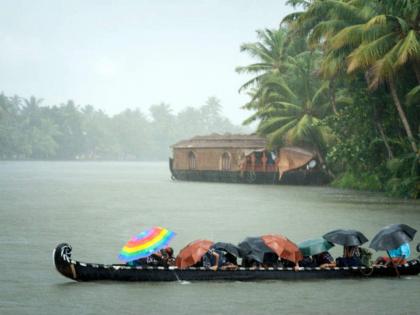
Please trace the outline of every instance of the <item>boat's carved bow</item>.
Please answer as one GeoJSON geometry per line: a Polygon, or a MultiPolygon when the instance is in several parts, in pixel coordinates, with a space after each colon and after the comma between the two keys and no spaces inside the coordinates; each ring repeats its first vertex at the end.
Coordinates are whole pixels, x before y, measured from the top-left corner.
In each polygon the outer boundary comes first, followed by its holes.
{"type": "Polygon", "coordinates": [[[62,243],[58,245],[57,246],[53,252],[53,257],[55,266],[58,272],[66,277],[70,278],[74,280],[77,280],[77,276],[74,264],[72,263],[71,258],[72,247],[68,244],[66,243],[62,243]]]}

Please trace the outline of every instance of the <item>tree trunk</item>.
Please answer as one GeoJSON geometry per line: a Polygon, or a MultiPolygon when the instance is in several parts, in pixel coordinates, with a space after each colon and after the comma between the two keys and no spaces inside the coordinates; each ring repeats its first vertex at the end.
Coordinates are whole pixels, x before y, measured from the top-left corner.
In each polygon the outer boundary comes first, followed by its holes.
{"type": "Polygon", "coordinates": [[[393,159],[394,157],[392,150],[387,140],[386,136],[380,123],[376,121],[375,124],[376,122],[377,127],[383,141],[388,153],[388,159],[393,159]]]}
{"type": "Polygon", "coordinates": [[[335,174],[326,166],[324,157],[322,155],[318,147],[319,146],[315,146],[315,152],[318,157],[320,164],[321,162],[321,167],[326,171],[329,176],[333,179],[335,178],[335,174]]]}
{"type": "Polygon", "coordinates": [[[415,154],[418,154],[418,149],[409,124],[408,121],[397,94],[395,83],[393,78],[391,76],[388,81],[393,99],[398,112],[410,142],[413,150],[415,154]]]}
{"type": "Polygon", "coordinates": [[[378,114],[376,108],[376,106],[373,107],[374,111],[374,116],[375,124],[378,130],[386,148],[388,153],[388,159],[393,159],[394,157],[392,150],[389,144],[386,136],[383,129],[381,124],[380,123],[378,114]]]}
{"type": "Polygon", "coordinates": [[[335,77],[337,76],[335,76],[330,80],[329,89],[330,99],[334,114],[337,115],[338,115],[338,112],[336,106],[335,86],[335,77]]]}

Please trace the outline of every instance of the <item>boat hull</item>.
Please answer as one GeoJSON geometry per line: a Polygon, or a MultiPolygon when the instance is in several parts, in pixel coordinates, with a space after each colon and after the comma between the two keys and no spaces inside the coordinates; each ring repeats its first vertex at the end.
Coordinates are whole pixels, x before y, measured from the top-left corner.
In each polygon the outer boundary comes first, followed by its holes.
{"type": "Polygon", "coordinates": [[[291,171],[284,174],[280,180],[279,177],[278,172],[260,172],[258,171],[254,172],[248,171],[242,172],[236,171],[215,171],[193,170],[171,170],[173,179],[187,181],[223,182],[228,183],[268,184],[302,185],[322,185],[328,183],[329,179],[323,172],[312,172],[303,170],[291,171]]]}
{"type": "MultiPolygon", "coordinates": [[[[56,247],[53,253],[54,264],[59,273],[68,278],[77,281],[97,281],[101,280],[118,281],[140,281],[144,282],[157,281],[243,281],[270,280],[297,280],[320,279],[337,279],[352,278],[375,277],[397,277],[396,269],[389,267],[365,268],[367,267],[319,269],[321,268],[303,268],[299,271],[295,271],[291,268],[270,268],[260,269],[240,268],[234,271],[224,270],[215,271],[202,268],[197,268],[179,269],[175,267],[163,268],[165,267],[132,267],[118,264],[110,265],[86,263],[81,262],[71,259],[71,246],[64,242],[56,247]]],[[[412,275],[417,275],[420,271],[420,261],[416,258],[405,265],[397,267],[401,276],[412,275]]]]}

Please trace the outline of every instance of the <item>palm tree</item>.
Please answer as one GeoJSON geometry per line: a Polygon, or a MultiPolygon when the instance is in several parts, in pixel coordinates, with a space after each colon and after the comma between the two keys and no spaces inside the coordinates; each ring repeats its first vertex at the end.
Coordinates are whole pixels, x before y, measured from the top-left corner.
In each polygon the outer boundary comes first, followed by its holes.
{"type": "Polygon", "coordinates": [[[282,29],[275,30],[265,29],[263,30],[258,30],[257,34],[259,41],[254,43],[246,43],[241,46],[241,52],[246,52],[250,55],[258,60],[258,62],[247,66],[236,67],[236,71],[239,73],[249,73],[255,75],[254,77],[242,85],[239,91],[241,91],[256,85],[267,76],[273,73],[279,73],[284,69],[283,62],[284,59],[283,54],[283,45],[286,35],[286,31],[282,29]]]}
{"type": "Polygon", "coordinates": [[[353,73],[358,70],[366,70],[370,88],[375,89],[383,82],[388,83],[393,100],[414,153],[418,153],[416,142],[398,94],[396,81],[399,70],[407,66],[413,69],[419,84],[420,78],[419,62],[420,58],[420,27],[418,22],[420,17],[420,5],[414,6],[414,1],[406,0],[394,0],[392,5],[385,1],[380,8],[380,14],[374,16],[364,23],[345,28],[336,34],[332,40],[332,49],[340,49],[349,43],[358,46],[347,56],[347,73],[353,73]],[[414,12],[407,10],[410,5],[414,12]]]}
{"type": "Polygon", "coordinates": [[[24,99],[24,102],[27,108],[31,109],[29,110],[34,110],[34,109],[39,107],[43,100],[42,98],[38,99],[34,96],[32,96],[28,99],[24,99]]]}
{"type": "Polygon", "coordinates": [[[420,84],[420,77],[419,62],[420,58],[419,27],[419,14],[420,6],[418,0],[351,1],[347,0],[316,0],[309,4],[305,12],[286,17],[284,21],[289,23],[296,32],[302,32],[308,34],[309,43],[313,45],[319,45],[324,49],[325,55],[320,71],[325,77],[334,78],[337,73],[345,67],[348,74],[360,70],[365,71],[370,89],[375,89],[383,82],[387,82],[390,88],[391,95],[412,147],[413,151],[417,153],[417,145],[398,95],[396,81],[398,71],[405,66],[410,65],[420,84]]]}
{"type": "MultiPolygon", "coordinates": [[[[255,90],[252,94],[252,99],[244,108],[257,110],[245,123],[249,123],[254,120],[261,119],[257,132],[267,136],[271,145],[279,145],[283,143],[303,145],[314,149],[322,162],[327,143],[331,140],[330,129],[320,122],[332,110],[328,99],[328,84],[320,82],[314,75],[313,71],[319,59],[315,54],[307,51],[288,59],[289,70],[285,75],[288,81],[278,74],[267,76],[260,83],[260,88],[255,90]]],[[[339,98],[337,102],[344,102],[344,98],[339,98]]]]}
{"type": "MultiPolygon", "coordinates": [[[[282,20],[282,24],[288,25],[289,30],[288,38],[294,38],[299,37],[306,38],[310,49],[322,49],[324,54],[319,67],[318,74],[323,78],[329,81],[329,95],[332,108],[334,113],[338,115],[336,98],[337,82],[345,70],[344,65],[344,60],[354,47],[343,47],[342,49],[328,50],[331,42],[331,38],[340,30],[357,22],[366,21],[371,11],[357,7],[358,3],[349,3],[349,1],[334,1],[328,0],[322,1],[290,0],[286,3],[296,6],[304,7],[305,11],[297,12],[288,15],[282,20]]],[[[286,40],[287,43],[293,40],[286,40]]]]}
{"type": "MultiPolygon", "coordinates": [[[[329,136],[328,128],[320,124],[320,120],[324,117],[328,111],[329,105],[327,98],[322,93],[326,91],[324,85],[309,99],[305,99],[299,98],[294,92],[292,97],[289,101],[283,100],[278,94],[278,100],[266,104],[266,108],[259,111],[258,114],[261,122],[258,128],[258,133],[267,135],[272,145],[284,142],[288,144],[301,144],[313,147],[322,159],[325,148],[329,136]]],[[[272,95],[273,100],[275,95],[272,95]]]]}

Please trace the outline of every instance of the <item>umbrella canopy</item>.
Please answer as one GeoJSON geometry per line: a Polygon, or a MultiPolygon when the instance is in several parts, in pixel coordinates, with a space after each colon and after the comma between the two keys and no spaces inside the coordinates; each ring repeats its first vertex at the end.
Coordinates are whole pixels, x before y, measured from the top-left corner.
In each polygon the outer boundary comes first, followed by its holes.
{"type": "Polygon", "coordinates": [[[184,269],[194,265],[199,262],[204,254],[210,249],[214,242],[207,240],[195,240],[187,245],[181,250],[176,258],[176,264],[178,268],[184,269]]]}
{"type": "Polygon", "coordinates": [[[409,226],[404,224],[393,224],[382,228],[374,237],[371,242],[369,247],[378,250],[391,250],[397,248],[404,243],[408,243],[408,242],[412,241],[417,231],[409,226]]]}
{"type": "Polygon", "coordinates": [[[298,246],[294,243],[284,236],[276,234],[270,234],[268,235],[264,235],[260,237],[266,245],[275,253],[280,257],[286,260],[296,263],[304,258],[298,246]]]}
{"type": "Polygon", "coordinates": [[[339,229],[327,233],[327,234],[323,235],[323,238],[332,243],[341,245],[346,246],[358,246],[363,244],[367,242],[368,240],[365,236],[364,234],[359,231],[350,229],[348,230],[339,229]]]}
{"type": "Polygon", "coordinates": [[[240,254],[242,258],[252,259],[263,264],[265,255],[275,254],[273,250],[265,244],[261,237],[247,237],[245,240],[238,244],[240,250],[240,254]]]}
{"type": "Polygon", "coordinates": [[[149,256],[163,248],[167,247],[172,238],[176,235],[174,232],[161,227],[153,227],[134,236],[125,244],[120,253],[118,257],[121,261],[128,262],[136,260],[140,258],[144,258],[149,256]]]}
{"type": "Polygon", "coordinates": [[[218,242],[213,245],[212,246],[213,249],[225,251],[226,253],[230,254],[235,257],[239,257],[240,256],[240,252],[238,247],[233,244],[229,243],[222,242],[218,242]]]}
{"type": "Polygon", "coordinates": [[[299,248],[304,256],[310,256],[319,254],[327,251],[334,246],[334,244],[322,238],[317,238],[319,239],[314,239],[306,240],[298,244],[299,248]]]}

